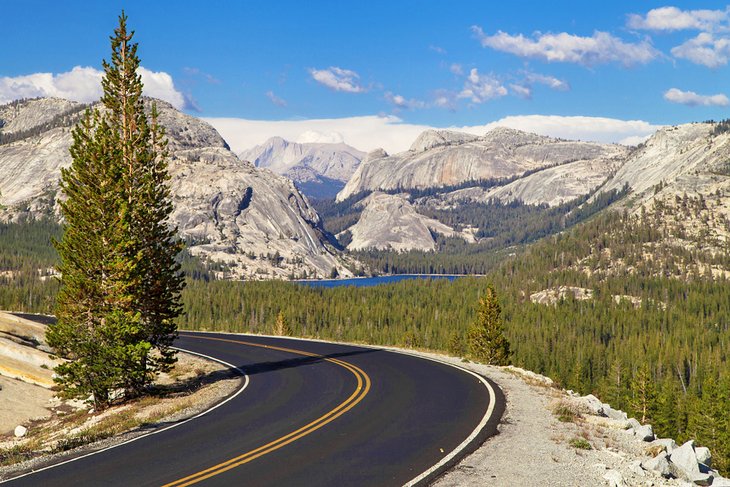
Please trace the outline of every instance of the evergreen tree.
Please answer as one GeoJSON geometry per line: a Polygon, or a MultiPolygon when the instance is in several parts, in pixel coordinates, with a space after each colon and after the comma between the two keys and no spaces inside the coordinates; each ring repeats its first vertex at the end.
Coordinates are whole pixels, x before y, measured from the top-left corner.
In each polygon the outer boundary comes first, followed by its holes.
{"type": "Polygon", "coordinates": [[[501,317],[501,308],[494,288],[490,284],[487,288],[484,297],[480,298],[476,321],[468,330],[467,338],[469,351],[473,358],[487,364],[494,365],[508,365],[510,361],[510,345],[503,333],[503,325],[501,317]]]}
{"type": "Polygon", "coordinates": [[[65,226],[63,238],[56,245],[60,258],[61,288],[57,298],[57,323],[49,328],[48,341],[55,351],[71,360],[57,369],[58,381],[68,396],[92,395],[96,407],[106,407],[114,389],[124,388],[128,394],[137,394],[149,383],[157,372],[167,370],[174,362],[174,352],[170,347],[176,333],[175,318],[181,313],[180,296],[183,284],[175,258],[181,247],[175,238],[176,230],[167,224],[172,210],[165,159],[167,155],[162,130],[157,123],[157,110],[153,105],[151,125],[145,114],[136,44],[129,43],[133,34],[126,31],[126,17],[123,12],[112,39],[112,62],[104,64],[102,109],[89,110],[73,133],[72,166],[62,172],[61,186],[67,198],[61,205],[65,226]]]}
{"type": "Polygon", "coordinates": [[[280,336],[291,336],[292,332],[291,328],[282,311],[280,311],[277,316],[274,328],[274,334],[280,336]]]}
{"type": "Polygon", "coordinates": [[[635,374],[631,386],[632,397],[631,406],[634,412],[641,417],[640,421],[644,423],[653,421],[654,416],[656,409],[656,388],[651,375],[648,364],[645,361],[635,374]]]}
{"type": "Polygon", "coordinates": [[[151,103],[151,124],[145,112],[141,78],[137,72],[140,64],[136,43],[130,43],[133,33],[126,30],[126,16],[122,13],[119,26],[111,40],[112,50],[111,63],[104,61],[105,76],[102,82],[104,93],[102,100],[115,133],[119,134],[125,198],[128,210],[125,214],[130,240],[128,251],[130,258],[138,258],[138,264],[134,289],[134,309],[140,312],[142,326],[134,339],[137,343],[144,342],[158,351],[154,354],[142,353],[129,364],[132,371],[144,369],[146,376],[133,373],[128,374],[127,389],[139,393],[155,373],[168,370],[175,361],[175,352],[170,347],[176,335],[175,319],[181,312],[180,294],[184,283],[176,257],[182,249],[182,243],[176,239],[177,229],[170,225],[169,218],[173,210],[168,183],[166,142],[163,128],[159,125],[157,106],[151,103]]]}

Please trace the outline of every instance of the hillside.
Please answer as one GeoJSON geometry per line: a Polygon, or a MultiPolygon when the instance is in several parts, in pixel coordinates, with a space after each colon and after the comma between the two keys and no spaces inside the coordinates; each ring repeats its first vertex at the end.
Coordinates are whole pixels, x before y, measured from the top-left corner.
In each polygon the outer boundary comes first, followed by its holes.
{"type": "MultiPolygon", "coordinates": [[[[157,101],[161,123],[166,129],[171,154],[169,168],[174,207],[173,219],[192,254],[223,264],[229,277],[264,278],[287,278],[291,276],[329,275],[334,267],[343,275],[349,275],[343,258],[330,244],[321,226],[319,216],[290,180],[242,161],[230,151],[222,137],[208,124],[178,111],[165,102],[157,101]]],[[[58,183],[61,168],[70,165],[71,128],[81,114],[83,106],[59,99],[38,99],[19,102],[0,108],[2,119],[0,154],[0,202],[3,220],[11,220],[57,214],[58,183]],[[64,112],[72,115],[58,118],[64,112]]]]}

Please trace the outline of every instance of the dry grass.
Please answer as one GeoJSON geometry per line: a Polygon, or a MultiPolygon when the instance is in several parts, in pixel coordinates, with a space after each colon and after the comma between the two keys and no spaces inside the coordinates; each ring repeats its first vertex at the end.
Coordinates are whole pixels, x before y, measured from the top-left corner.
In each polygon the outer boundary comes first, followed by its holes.
{"type": "Polygon", "coordinates": [[[573,403],[566,401],[559,401],[553,405],[552,410],[553,413],[560,422],[571,423],[577,423],[582,421],[583,416],[580,410],[573,403]]]}
{"type": "Polygon", "coordinates": [[[651,445],[647,447],[646,446],[645,451],[648,456],[655,457],[657,456],[666,450],[666,448],[662,445],[651,445]]]}
{"type": "Polygon", "coordinates": [[[219,364],[181,353],[180,359],[173,370],[158,381],[148,395],[123,402],[100,412],[85,409],[73,410],[67,407],[59,407],[50,419],[37,422],[29,425],[27,436],[20,440],[7,438],[0,450],[0,466],[13,465],[49,453],[58,453],[70,450],[131,431],[153,427],[166,418],[170,418],[185,410],[204,407],[225,395],[230,387],[216,385],[231,377],[227,370],[219,364]]]}

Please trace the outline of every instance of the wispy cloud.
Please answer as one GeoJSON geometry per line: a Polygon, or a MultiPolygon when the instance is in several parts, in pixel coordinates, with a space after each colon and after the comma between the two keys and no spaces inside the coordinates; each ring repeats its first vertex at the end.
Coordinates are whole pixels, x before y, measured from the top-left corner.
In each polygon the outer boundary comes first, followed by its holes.
{"type": "Polygon", "coordinates": [[[659,31],[696,30],[709,31],[714,29],[723,23],[728,21],[728,10],[709,10],[705,9],[697,10],[682,10],[673,6],[667,6],[650,10],[646,15],[632,14],[628,14],[627,27],[634,29],[659,31]]]}
{"type": "Polygon", "coordinates": [[[443,55],[447,54],[447,51],[443,48],[439,46],[434,45],[430,45],[428,49],[439,54],[443,55]]]}
{"type": "Polygon", "coordinates": [[[459,76],[463,75],[463,68],[461,64],[457,63],[452,63],[449,67],[450,72],[454,74],[459,76]]]}
{"type": "Polygon", "coordinates": [[[427,105],[424,101],[412,98],[408,99],[401,95],[392,93],[388,91],[384,94],[386,100],[397,108],[410,110],[417,109],[426,108],[427,105]]]}
{"type": "Polygon", "coordinates": [[[282,98],[281,98],[274,94],[275,93],[271,90],[270,90],[266,92],[266,95],[268,99],[275,105],[281,107],[286,107],[287,105],[287,101],[282,98]]]}
{"type": "Polygon", "coordinates": [[[532,95],[532,91],[530,87],[518,84],[509,84],[510,88],[513,93],[518,96],[525,99],[531,99],[532,95]]]}
{"type": "Polygon", "coordinates": [[[513,35],[500,31],[493,35],[487,35],[479,26],[473,26],[472,31],[483,47],[488,47],[496,50],[513,54],[520,57],[541,59],[550,62],[560,62],[573,63],[589,66],[611,63],[616,63],[628,66],[639,64],[645,64],[660,56],[660,52],[653,47],[647,39],[635,43],[626,42],[608,33],[597,31],[590,37],[584,37],[565,33],[549,34],[538,34],[532,39],[521,34],[513,35]]]}
{"type": "Polygon", "coordinates": [[[313,79],[319,83],[333,90],[338,91],[352,93],[363,93],[368,90],[359,83],[360,75],[354,71],[337,67],[331,67],[320,70],[312,68],[308,71],[313,79]]]}
{"type": "Polygon", "coordinates": [[[525,72],[525,82],[532,84],[541,84],[547,86],[553,90],[562,91],[566,91],[570,90],[570,85],[565,81],[552,76],[531,72],[525,72]]]}
{"type": "Polygon", "coordinates": [[[477,68],[472,68],[466,80],[463,88],[458,95],[458,99],[468,99],[473,103],[480,104],[493,99],[502,97],[507,95],[508,91],[498,79],[491,75],[480,75],[477,68]]]}
{"type": "MultiPolygon", "coordinates": [[[[102,94],[101,80],[104,72],[91,67],[76,66],[69,71],[57,74],[49,73],[37,73],[13,77],[0,77],[0,103],[5,103],[19,98],[42,97],[58,97],[81,102],[88,103],[98,100],[102,94]]],[[[168,73],[152,71],[140,66],[139,70],[144,86],[144,95],[157,98],[168,102],[178,109],[193,108],[182,93],[176,88],[172,78],[168,73]]]]}
{"type": "Polygon", "coordinates": [[[198,68],[192,67],[184,67],[183,72],[187,75],[193,77],[197,77],[201,78],[207,82],[211,84],[220,84],[220,80],[208,73],[202,71],[198,68]]]}
{"type": "Polygon", "coordinates": [[[439,108],[448,110],[453,111],[456,109],[457,95],[454,91],[444,89],[440,89],[433,92],[432,106],[439,108]]]}
{"type": "Polygon", "coordinates": [[[675,103],[690,106],[728,106],[730,102],[727,96],[723,94],[707,95],[701,95],[691,91],[685,91],[675,88],[671,88],[665,92],[663,96],[665,100],[675,103]]]}
{"type": "Polygon", "coordinates": [[[715,68],[726,65],[730,56],[730,39],[722,37],[717,38],[711,33],[704,32],[676,47],[672,48],[671,52],[675,57],[688,60],[696,64],[704,65],[711,68],[715,68]]]}

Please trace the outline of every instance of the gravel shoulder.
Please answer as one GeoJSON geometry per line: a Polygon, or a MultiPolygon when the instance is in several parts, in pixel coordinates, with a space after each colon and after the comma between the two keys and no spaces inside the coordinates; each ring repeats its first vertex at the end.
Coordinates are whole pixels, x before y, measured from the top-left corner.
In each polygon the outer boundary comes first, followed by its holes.
{"type": "Polygon", "coordinates": [[[499,426],[499,434],[488,439],[474,452],[468,455],[433,483],[436,487],[491,486],[599,486],[603,485],[642,486],[664,486],[687,485],[679,480],[666,479],[640,468],[640,461],[649,457],[646,450],[648,444],[636,438],[626,430],[608,419],[584,414],[572,421],[560,422],[553,411],[560,405],[569,405],[577,410],[581,407],[577,397],[551,385],[549,379],[521,369],[489,366],[468,362],[445,355],[407,350],[406,352],[451,363],[466,368],[495,381],[501,387],[506,399],[506,409],[499,426]],[[607,476],[616,478],[613,472],[619,472],[622,483],[613,483],[607,476]],[[585,440],[591,449],[576,447],[570,444],[586,445],[580,439],[585,440]]]}

